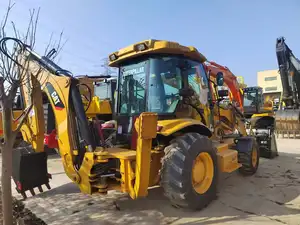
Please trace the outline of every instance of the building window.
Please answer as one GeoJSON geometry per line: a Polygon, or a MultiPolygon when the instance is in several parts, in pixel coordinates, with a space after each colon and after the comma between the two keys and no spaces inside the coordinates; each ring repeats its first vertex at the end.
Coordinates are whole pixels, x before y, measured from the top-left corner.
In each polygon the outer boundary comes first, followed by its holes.
{"type": "Polygon", "coordinates": [[[277,80],[277,76],[274,76],[270,77],[265,77],[265,81],[272,81],[277,80]]]}
{"type": "Polygon", "coordinates": [[[277,86],[272,86],[274,87],[267,87],[266,86],[265,91],[276,91],[277,90],[277,86]]]}

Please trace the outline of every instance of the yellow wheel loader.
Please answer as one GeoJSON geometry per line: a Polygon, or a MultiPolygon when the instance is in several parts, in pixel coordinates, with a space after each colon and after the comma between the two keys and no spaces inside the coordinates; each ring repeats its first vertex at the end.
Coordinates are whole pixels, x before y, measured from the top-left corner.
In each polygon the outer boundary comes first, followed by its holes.
{"type": "MultiPolygon", "coordinates": [[[[31,76],[22,87],[25,105],[35,104],[27,122],[31,129],[26,126],[21,130],[33,146],[30,153],[17,149],[14,158],[14,163],[24,170],[14,168],[15,173],[13,177],[17,185],[17,189],[22,193],[47,181],[47,170],[41,168],[46,168],[46,160],[40,161],[43,155],[43,143],[44,125],[42,104],[42,92],[46,93],[50,101],[57,126],[58,146],[66,174],[79,188],[85,194],[105,193],[109,190],[119,190],[130,195],[134,199],[147,196],[149,187],[160,184],[172,204],[182,208],[201,209],[206,206],[216,197],[218,174],[222,172],[229,173],[237,171],[245,175],[252,175],[257,171],[259,163],[259,150],[253,137],[244,136],[243,126],[237,126],[238,132],[233,135],[224,135],[219,106],[220,97],[216,92],[216,86],[223,86],[223,75],[219,73],[213,86],[202,64],[207,60],[196,48],[183,46],[175,42],[156,40],[146,40],[119,50],[110,55],[110,66],[119,68],[116,108],[114,118],[118,124],[114,147],[103,147],[100,142],[99,133],[100,124],[96,121],[87,119],[81,95],[78,86],[79,80],[73,77],[70,72],[63,69],[45,57],[41,57],[26,46],[20,45],[23,52],[23,61],[27,59],[31,76]],[[29,178],[35,176],[35,181],[29,178]],[[25,184],[30,184],[24,189],[25,184]],[[214,96],[218,97],[213,101],[214,96]]],[[[223,109],[229,111],[226,119],[237,124],[240,117],[233,116],[235,110],[223,109]]]]}
{"type": "Polygon", "coordinates": [[[247,87],[243,89],[243,95],[244,97],[243,102],[244,114],[247,121],[247,126],[250,134],[256,137],[258,145],[260,149],[261,156],[268,158],[273,158],[278,156],[278,152],[275,134],[275,116],[273,108],[273,103],[270,101],[264,101],[263,92],[261,87],[247,87]]]}

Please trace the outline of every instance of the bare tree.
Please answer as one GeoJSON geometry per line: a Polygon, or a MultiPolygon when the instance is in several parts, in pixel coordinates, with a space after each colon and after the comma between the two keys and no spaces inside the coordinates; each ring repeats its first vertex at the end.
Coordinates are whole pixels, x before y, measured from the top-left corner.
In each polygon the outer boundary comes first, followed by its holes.
{"type": "MultiPolygon", "coordinates": [[[[0,91],[0,103],[2,114],[4,141],[0,143],[0,149],[2,153],[2,172],[1,176],[2,194],[2,203],[3,219],[4,225],[9,225],[13,223],[12,214],[12,196],[11,187],[12,165],[12,152],[17,135],[20,131],[21,128],[33,106],[32,101],[24,110],[21,116],[18,118],[17,127],[13,129],[12,124],[14,122],[12,115],[12,107],[19,87],[24,84],[26,78],[31,75],[28,69],[28,62],[22,56],[27,47],[31,49],[34,48],[36,40],[35,40],[38,24],[39,14],[40,10],[29,10],[29,23],[26,31],[23,35],[17,29],[15,23],[11,22],[14,33],[12,38],[8,38],[6,32],[6,28],[8,24],[10,11],[11,11],[14,5],[9,0],[8,8],[1,24],[0,39],[0,91]]],[[[52,34],[51,36],[49,44],[46,49],[46,56],[51,59],[55,58],[62,48],[61,42],[63,33],[61,33],[58,42],[53,44],[52,41],[52,34]],[[58,47],[56,49],[52,48],[54,46],[58,47]]],[[[36,71],[35,77],[37,77],[42,71],[41,67],[36,71]]],[[[35,88],[30,89],[34,92],[35,88]]]]}
{"type": "Polygon", "coordinates": [[[117,75],[117,71],[116,69],[111,67],[107,64],[109,64],[109,60],[108,58],[104,58],[101,60],[102,62],[101,66],[104,70],[104,75],[108,75],[115,76],[117,75]]]}

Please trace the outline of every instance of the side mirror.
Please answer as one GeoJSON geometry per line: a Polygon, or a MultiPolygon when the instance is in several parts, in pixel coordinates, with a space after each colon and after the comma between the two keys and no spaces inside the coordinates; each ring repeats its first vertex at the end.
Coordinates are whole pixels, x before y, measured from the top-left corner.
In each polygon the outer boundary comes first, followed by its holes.
{"type": "Polygon", "coordinates": [[[218,96],[222,98],[225,97],[229,96],[229,94],[228,90],[218,90],[218,96]]]}
{"type": "Polygon", "coordinates": [[[179,95],[183,97],[192,97],[194,94],[194,90],[190,88],[186,88],[184,89],[180,89],[179,91],[179,95]]]}
{"type": "Polygon", "coordinates": [[[224,84],[224,80],[223,73],[222,72],[218,72],[216,77],[217,85],[219,86],[223,86],[224,84]]]}

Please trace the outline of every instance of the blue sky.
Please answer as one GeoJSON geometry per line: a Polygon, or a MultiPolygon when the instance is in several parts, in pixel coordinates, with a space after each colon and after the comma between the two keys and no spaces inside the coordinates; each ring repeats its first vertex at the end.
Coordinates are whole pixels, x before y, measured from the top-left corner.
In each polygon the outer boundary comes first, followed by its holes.
{"type": "MultiPolygon", "coordinates": [[[[262,70],[277,69],[275,46],[276,37],[285,36],[287,43],[293,51],[296,57],[300,58],[300,1],[296,0],[268,0],[261,1],[257,0],[248,1],[236,0],[214,0],[208,1],[187,0],[175,2],[171,0],[155,0],[147,1],[129,0],[125,1],[93,0],[86,1],[80,0],[43,0],[14,0],[16,4],[9,19],[15,21],[18,30],[25,31],[29,17],[29,9],[41,7],[36,49],[42,53],[52,33],[58,38],[60,31],[64,29],[64,39],[68,40],[61,55],[60,65],[76,74],[85,74],[94,75],[102,73],[101,60],[110,53],[133,43],[149,38],[162,39],[176,41],[184,45],[193,45],[210,60],[229,67],[237,75],[244,76],[247,85],[256,85],[256,72],[262,70]]],[[[6,0],[0,0],[0,17],[5,13],[6,0]]]]}

